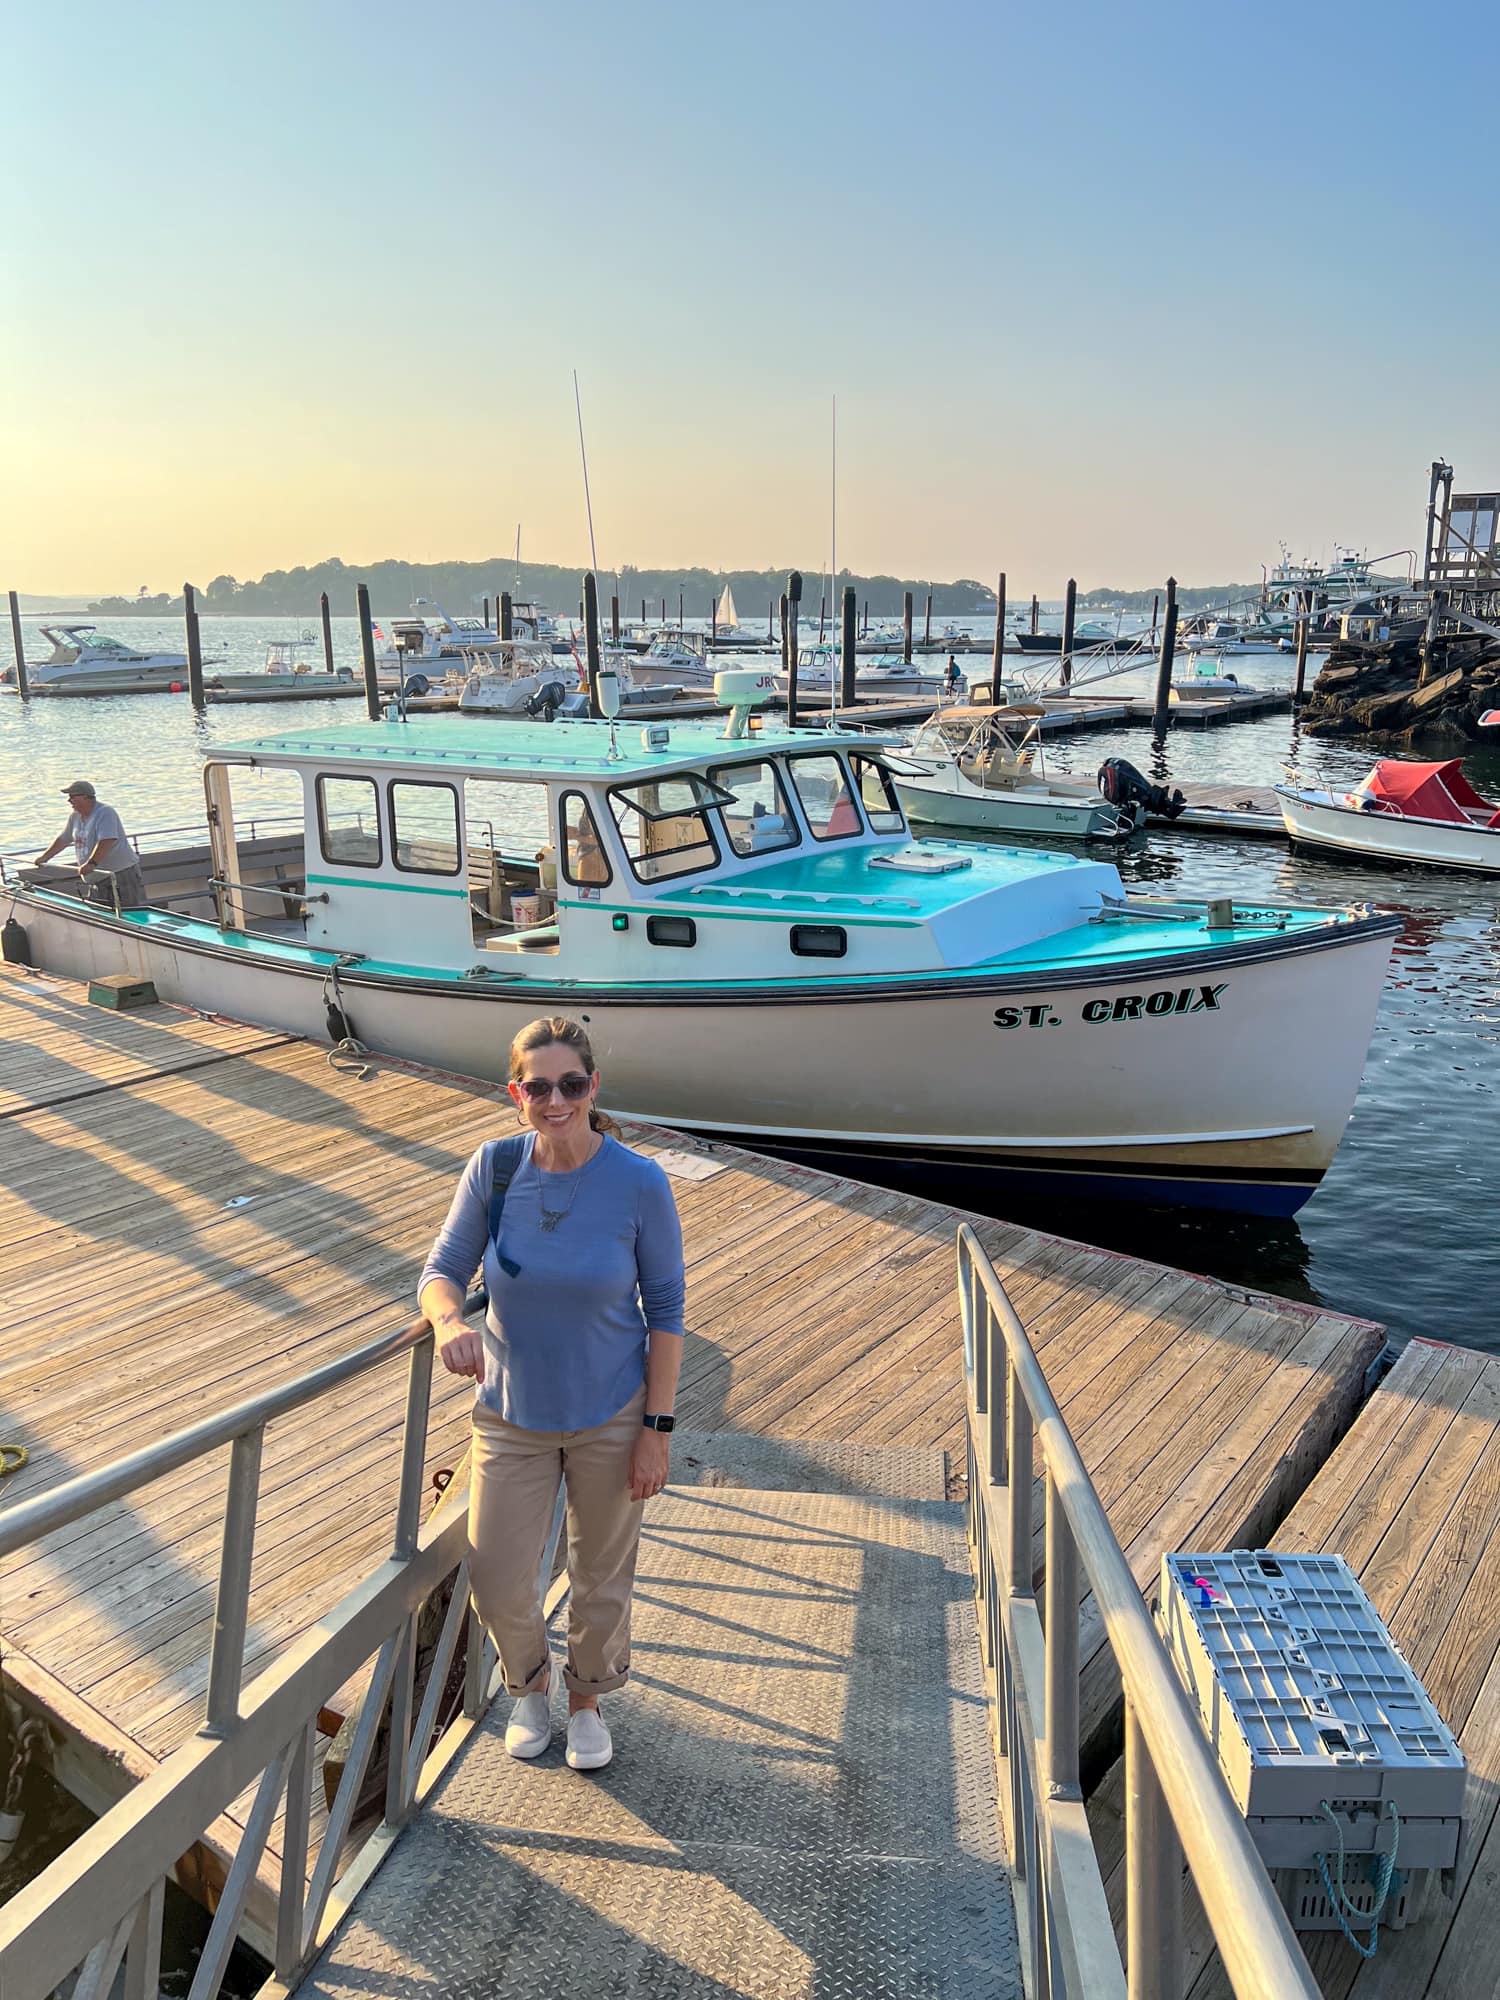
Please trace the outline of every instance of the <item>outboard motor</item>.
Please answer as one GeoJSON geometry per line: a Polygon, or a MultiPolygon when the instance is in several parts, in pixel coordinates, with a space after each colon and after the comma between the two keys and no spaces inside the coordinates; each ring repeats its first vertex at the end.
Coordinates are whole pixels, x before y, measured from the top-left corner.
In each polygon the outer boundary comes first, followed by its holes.
{"type": "Polygon", "coordinates": [[[551,723],[568,698],[569,690],[561,680],[548,680],[525,703],[525,714],[551,723]]]}
{"type": "Polygon", "coordinates": [[[1171,821],[1180,815],[1187,803],[1180,788],[1169,792],[1165,787],[1151,784],[1132,764],[1121,758],[1108,758],[1100,767],[1097,774],[1098,789],[1108,802],[1120,809],[1137,808],[1140,818],[1148,814],[1171,821]]]}
{"type": "Polygon", "coordinates": [[[431,692],[431,684],[425,675],[419,673],[411,676],[404,683],[403,693],[407,697],[423,697],[431,692]]]}

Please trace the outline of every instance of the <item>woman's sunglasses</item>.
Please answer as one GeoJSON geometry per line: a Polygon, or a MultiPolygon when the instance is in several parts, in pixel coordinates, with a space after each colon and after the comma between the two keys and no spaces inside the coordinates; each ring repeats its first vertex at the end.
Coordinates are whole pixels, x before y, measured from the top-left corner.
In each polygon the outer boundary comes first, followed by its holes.
{"type": "Polygon", "coordinates": [[[516,1080],[516,1086],[532,1103],[549,1100],[554,1090],[559,1091],[565,1100],[576,1101],[586,1096],[592,1087],[593,1079],[589,1074],[572,1073],[556,1080],[541,1078],[524,1078],[516,1080]]]}

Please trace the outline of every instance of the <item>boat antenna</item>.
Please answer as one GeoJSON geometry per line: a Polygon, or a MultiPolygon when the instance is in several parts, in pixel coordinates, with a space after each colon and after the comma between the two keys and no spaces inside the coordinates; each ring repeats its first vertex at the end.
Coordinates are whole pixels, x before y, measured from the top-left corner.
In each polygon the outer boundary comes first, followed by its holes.
{"type": "Polygon", "coordinates": [[[591,553],[591,566],[597,575],[598,568],[593,525],[586,455],[577,370],[573,369],[573,381],[580,443],[580,447],[591,553]]]}
{"type": "MultiPolygon", "coordinates": [[[[842,632],[841,605],[839,594],[836,549],[837,474],[837,409],[836,394],[831,397],[831,569],[829,589],[830,605],[830,633],[834,628],[834,620],[838,620],[838,629],[842,632]]],[[[830,721],[837,712],[839,693],[839,670],[838,649],[834,646],[829,655],[830,685],[830,721]]]]}

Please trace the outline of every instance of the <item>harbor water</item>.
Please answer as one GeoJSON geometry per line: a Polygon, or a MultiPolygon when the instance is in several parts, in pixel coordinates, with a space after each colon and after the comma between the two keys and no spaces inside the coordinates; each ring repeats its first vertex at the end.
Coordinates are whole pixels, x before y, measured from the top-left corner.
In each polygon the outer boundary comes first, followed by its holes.
{"type": "MultiPolygon", "coordinates": [[[[1486,1156],[1500,1083],[1500,921],[1496,883],[1481,876],[1317,858],[1277,842],[1151,830],[1117,859],[1128,886],[1163,894],[1331,905],[1366,901],[1403,918],[1353,1120],[1329,1175],[1296,1220],[1271,1221],[1186,1209],[1034,1199],[1005,1204],[1011,1218],[1182,1268],[1384,1321],[1398,1340],[1425,1333],[1500,1351],[1500,1326],[1489,1308],[1487,1282],[1492,1205],[1486,1156]]],[[[359,701],[216,707],[195,718],[184,694],[35,701],[27,705],[0,694],[0,851],[35,853],[59,830],[67,811],[61,788],[87,776],[134,830],[203,827],[202,758],[217,745],[360,719],[359,701]]],[[[1110,754],[1126,756],[1154,780],[1264,786],[1280,781],[1288,763],[1348,784],[1368,770],[1374,754],[1362,747],[1303,737],[1285,713],[1201,731],[1175,730],[1158,756],[1144,727],[1111,728],[1047,744],[1048,766],[1088,774],[1110,754]]],[[[204,654],[221,656],[226,671],[251,672],[262,666],[268,640],[298,636],[294,620],[204,619],[204,654]]],[[[1250,686],[1286,686],[1291,662],[1278,656],[1245,656],[1231,669],[1250,686]]],[[[115,626],[132,643],[180,650],[180,626],[134,619],[115,626]]],[[[1500,752],[1479,751],[1465,759],[1469,777],[1482,792],[1500,792],[1500,752]]],[[[355,620],[334,620],[336,663],[358,666],[355,620]]],[[[1110,691],[1146,691],[1149,673],[1110,683],[1110,691]]],[[[35,618],[26,619],[29,657],[45,654],[35,618]]],[[[964,1196],[961,1184],[929,1187],[929,1193],[964,1196]]],[[[321,641],[309,642],[307,658],[321,660],[321,641]]]]}

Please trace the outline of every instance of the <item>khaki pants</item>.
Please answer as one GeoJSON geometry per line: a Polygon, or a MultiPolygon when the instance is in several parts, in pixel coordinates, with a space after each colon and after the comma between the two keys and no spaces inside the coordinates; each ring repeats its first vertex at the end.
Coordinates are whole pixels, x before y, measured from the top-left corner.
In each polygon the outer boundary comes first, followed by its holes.
{"type": "Polygon", "coordinates": [[[480,1404],[474,1411],[469,1525],[472,1594],[479,1613],[498,1649],[508,1692],[525,1694],[546,1678],[549,1655],[538,1573],[560,1478],[566,1486],[568,1567],[570,1576],[569,1649],[564,1679],[572,1693],[601,1694],[624,1685],[629,1667],[631,1598],[643,1509],[628,1493],[628,1469],[645,1405],[645,1385],[614,1418],[589,1430],[562,1432],[529,1431],[510,1424],[480,1404]]]}

